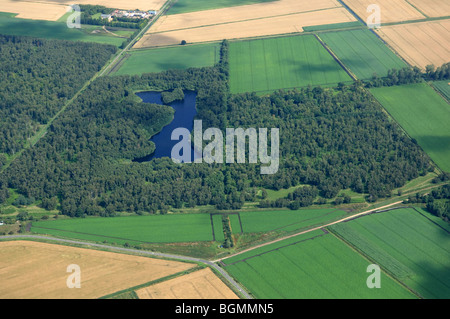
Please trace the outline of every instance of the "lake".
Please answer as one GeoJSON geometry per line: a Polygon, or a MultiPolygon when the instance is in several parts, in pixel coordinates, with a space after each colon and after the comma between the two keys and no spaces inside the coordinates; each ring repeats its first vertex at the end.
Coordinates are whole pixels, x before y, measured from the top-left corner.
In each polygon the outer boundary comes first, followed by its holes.
{"type": "MultiPolygon", "coordinates": [[[[180,141],[172,141],[171,136],[173,131],[178,128],[185,128],[192,132],[194,123],[194,119],[197,113],[196,108],[196,92],[190,91],[184,91],[185,96],[183,101],[175,101],[169,105],[175,110],[174,118],[173,121],[162,129],[162,131],[152,137],[151,140],[156,145],[156,149],[154,153],[142,158],[133,160],[136,162],[141,163],[150,161],[157,158],[162,158],[166,157],[171,158],[172,148],[180,141]]],[[[143,101],[145,103],[150,103],[163,105],[161,94],[160,92],[144,92],[136,93],[143,101]]]]}

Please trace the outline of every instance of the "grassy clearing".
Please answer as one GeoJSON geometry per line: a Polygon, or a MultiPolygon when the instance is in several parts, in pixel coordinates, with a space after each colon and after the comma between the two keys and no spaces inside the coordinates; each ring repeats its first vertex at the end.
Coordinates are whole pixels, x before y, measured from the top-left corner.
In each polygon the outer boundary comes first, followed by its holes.
{"type": "Polygon", "coordinates": [[[276,1],[274,0],[217,0],[213,1],[195,0],[177,0],[172,6],[168,12],[167,15],[185,13],[199,11],[215,9],[237,6],[253,4],[276,1]]]}
{"type": "Polygon", "coordinates": [[[117,71],[112,75],[140,75],[144,73],[160,72],[172,69],[186,69],[192,67],[201,67],[212,66],[219,61],[220,49],[220,44],[201,44],[199,45],[190,45],[165,48],[151,49],[136,51],[131,52],[128,57],[117,71]]]}
{"type": "Polygon", "coordinates": [[[375,88],[370,90],[383,106],[411,137],[415,139],[418,143],[437,165],[444,171],[450,172],[450,132],[449,128],[450,118],[450,108],[448,103],[426,83],[417,84],[393,87],[375,88]]]}
{"type": "Polygon", "coordinates": [[[411,208],[405,208],[384,213],[374,214],[348,222],[345,226],[346,232],[338,232],[347,241],[372,259],[382,267],[384,267],[411,289],[415,291],[425,298],[450,298],[450,275],[448,271],[450,264],[450,234],[438,225],[411,208]],[[355,243],[353,236],[356,232],[358,239],[355,243]],[[395,270],[391,266],[401,266],[395,270]],[[350,229],[350,236],[346,231],[350,229]],[[403,273],[406,268],[407,274],[403,273]]]}
{"type": "Polygon", "coordinates": [[[50,221],[42,221],[33,223],[32,232],[92,241],[105,241],[111,243],[125,244],[158,243],[197,242],[198,241],[213,241],[212,232],[209,214],[190,214],[188,215],[163,215],[105,218],[96,218],[74,219],[50,221]]]}
{"type": "Polygon", "coordinates": [[[259,250],[252,251],[252,255],[238,256],[225,260],[226,270],[246,287],[256,298],[271,299],[306,299],[315,298],[348,299],[353,298],[358,299],[381,298],[415,298],[412,294],[382,272],[382,279],[383,284],[381,289],[370,289],[366,286],[368,261],[331,234],[325,234],[321,231],[317,231],[294,238],[297,243],[292,239],[264,247],[259,250]]]}
{"type": "Polygon", "coordinates": [[[343,63],[360,79],[370,79],[375,73],[381,77],[385,77],[390,69],[398,69],[408,66],[404,62],[391,51],[374,33],[367,29],[353,30],[319,34],[322,39],[334,52],[343,63]]]}
{"type": "Polygon", "coordinates": [[[255,92],[268,92],[283,88],[303,87],[310,85],[334,85],[340,82],[352,81],[350,77],[339,65],[315,37],[311,35],[302,36],[284,37],[243,41],[230,42],[230,89],[232,93],[255,92]]]}
{"type": "MultiPolygon", "coordinates": [[[[8,35],[29,36],[42,38],[55,39],[74,41],[93,42],[97,43],[114,45],[118,47],[123,43],[125,39],[113,36],[104,32],[100,32],[96,34],[91,33],[93,32],[92,26],[84,26],[80,29],[69,29],[65,21],[56,22],[50,21],[36,20],[15,18],[13,14],[0,12],[0,34],[8,35]]],[[[95,26],[96,30],[100,30],[102,26],[95,26]]]]}

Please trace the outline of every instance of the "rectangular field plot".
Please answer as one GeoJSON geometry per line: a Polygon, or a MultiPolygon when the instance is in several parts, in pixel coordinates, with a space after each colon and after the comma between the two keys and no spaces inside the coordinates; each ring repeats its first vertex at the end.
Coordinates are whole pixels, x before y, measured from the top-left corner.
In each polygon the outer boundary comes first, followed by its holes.
{"type": "Polygon", "coordinates": [[[371,89],[372,93],[383,106],[413,139],[414,138],[423,149],[440,168],[445,171],[450,172],[450,105],[437,93],[432,88],[425,83],[393,87],[388,87],[371,89]]]}
{"type": "Polygon", "coordinates": [[[232,93],[255,92],[266,92],[284,88],[302,87],[309,85],[332,85],[342,82],[352,81],[350,77],[340,66],[329,53],[314,36],[307,36],[285,37],[279,38],[244,41],[231,42],[229,55],[230,67],[230,89],[232,93]]]}
{"type": "Polygon", "coordinates": [[[343,31],[320,34],[320,38],[326,43],[337,56],[341,62],[345,65],[360,79],[368,79],[372,77],[374,73],[381,77],[387,76],[388,71],[393,68],[398,69],[408,66],[397,56],[373,33],[366,28],[361,30],[343,31]]]}
{"type": "MultiPolygon", "coordinates": [[[[370,15],[372,15],[373,11],[369,11],[368,9],[370,5],[375,4],[379,6],[381,11],[381,22],[382,24],[386,23],[399,22],[414,20],[425,19],[426,17],[422,14],[415,8],[406,0],[379,0],[375,2],[372,0],[344,0],[343,2],[361,18],[366,23],[370,15]]],[[[425,0],[419,0],[422,2],[425,0]]]]}
{"type": "Polygon", "coordinates": [[[414,298],[415,296],[399,284],[383,273],[381,275],[382,289],[368,289],[366,282],[368,276],[367,269],[370,263],[344,243],[331,234],[320,231],[316,231],[268,246],[245,255],[233,257],[232,262],[225,260],[225,269],[248,289],[256,298],[269,299],[310,299],[314,298],[337,299],[355,299],[388,298],[398,299],[407,298],[414,298]]]}
{"type": "Polygon", "coordinates": [[[356,219],[338,226],[337,233],[352,245],[402,282],[422,297],[434,299],[439,298],[450,299],[450,233],[425,217],[427,213],[422,214],[413,209],[409,208],[374,214],[356,219]]]}
{"type": "Polygon", "coordinates": [[[213,66],[219,60],[220,50],[219,44],[201,44],[203,45],[182,46],[166,48],[153,49],[138,51],[133,51],[120,67],[113,75],[139,75],[145,73],[160,72],[172,69],[186,69],[192,67],[200,67],[213,66]]]}
{"type": "Polygon", "coordinates": [[[450,19],[445,20],[433,21],[416,23],[385,26],[376,31],[381,37],[385,41],[404,59],[413,66],[425,69],[427,65],[433,64],[437,67],[450,62],[450,19]]]}
{"type": "Polygon", "coordinates": [[[32,231],[36,233],[47,234],[64,237],[96,241],[106,241],[110,243],[133,243],[137,244],[142,243],[167,243],[184,242],[213,241],[211,220],[209,214],[190,214],[188,215],[163,215],[147,216],[104,218],[93,218],[66,220],[35,222],[32,227],[32,231]]]}

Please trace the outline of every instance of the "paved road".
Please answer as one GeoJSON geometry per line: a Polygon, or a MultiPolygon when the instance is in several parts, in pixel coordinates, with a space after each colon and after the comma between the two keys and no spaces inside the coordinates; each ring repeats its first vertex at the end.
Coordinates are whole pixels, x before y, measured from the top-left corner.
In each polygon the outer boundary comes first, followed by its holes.
{"type": "Polygon", "coordinates": [[[45,240],[49,240],[61,243],[81,245],[86,246],[99,248],[111,250],[121,252],[125,252],[145,255],[164,258],[174,259],[187,262],[191,262],[202,263],[207,265],[213,268],[219,272],[228,283],[234,287],[238,291],[247,299],[252,299],[252,297],[222,268],[213,262],[206,260],[185,256],[170,254],[161,253],[155,252],[110,246],[101,244],[89,243],[81,241],[62,239],[36,235],[11,235],[9,236],[0,236],[0,239],[26,239],[45,240]]]}

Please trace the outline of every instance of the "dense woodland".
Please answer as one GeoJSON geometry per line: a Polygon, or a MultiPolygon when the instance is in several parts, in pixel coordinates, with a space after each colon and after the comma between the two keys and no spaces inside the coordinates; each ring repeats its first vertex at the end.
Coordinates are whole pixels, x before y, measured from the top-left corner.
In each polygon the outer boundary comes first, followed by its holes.
{"type": "Polygon", "coordinates": [[[405,203],[425,203],[428,211],[437,216],[450,223],[450,185],[445,185],[441,187],[433,190],[429,194],[423,195],[417,195],[406,200],[405,203]]]}
{"type": "Polygon", "coordinates": [[[278,189],[307,184],[277,202],[261,201],[263,207],[288,207],[295,209],[333,198],[344,188],[367,194],[369,202],[389,195],[394,188],[402,186],[408,181],[433,170],[428,156],[402,132],[398,125],[387,117],[375,99],[364,88],[364,84],[356,82],[351,86],[340,85],[338,89],[306,88],[290,91],[278,91],[266,97],[249,94],[230,95],[228,89],[228,44],[225,40],[221,52],[221,61],[214,67],[172,71],[138,76],[102,77],[93,82],[58,119],[53,122],[46,135],[33,147],[25,151],[0,177],[0,204],[8,197],[7,187],[15,189],[22,195],[21,200],[33,199],[42,201],[42,207],[51,209],[59,204],[63,214],[80,217],[87,215],[113,216],[116,211],[166,213],[170,208],[193,207],[197,205],[214,205],[219,209],[232,210],[241,208],[245,201],[260,200],[256,189],[278,189]],[[148,140],[173,118],[173,109],[167,106],[141,103],[133,92],[139,90],[157,90],[167,92],[190,90],[197,92],[197,117],[203,120],[203,128],[213,127],[223,129],[229,127],[280,128],[280,169],[276,175],[261,175],[259,164],[175,164],[169,159],[158,159],[145,163],[134,163],[134,159],[150,154],[155,146],[148,140]]]}
{"type": "MultiPolygon", "coordinates": [[[[42,124],[46,124],[77,91],[82,87],[84,83],[100,70],[116,49],[111,46],[100,46],[96,44],[71,42],[67,41],[36,39],[26,37],[8,36],[0,36],[0,153],[12,155],[22,149],[26,140],[33,136],[42,124]]],[[[0,154],[0,168],[4,161],[0,154]]]]}

